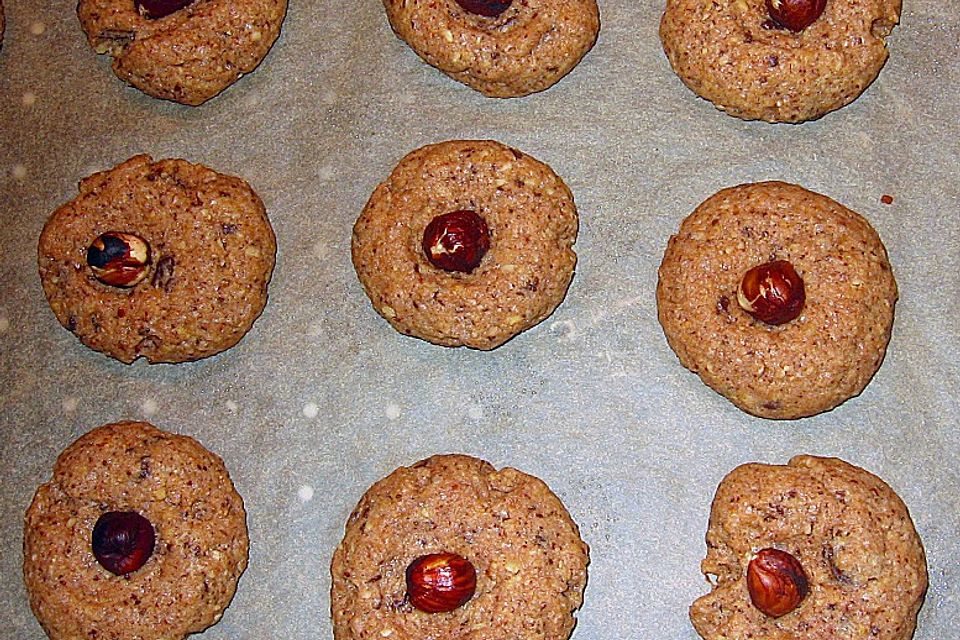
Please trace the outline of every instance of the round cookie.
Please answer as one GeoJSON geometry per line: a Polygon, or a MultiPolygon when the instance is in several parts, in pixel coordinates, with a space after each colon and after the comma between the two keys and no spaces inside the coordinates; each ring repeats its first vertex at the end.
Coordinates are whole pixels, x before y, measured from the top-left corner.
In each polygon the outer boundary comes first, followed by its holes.
{"type": "Polygon", "coordinates": [[[700,568],[714,587],[711,592],[695,601],[690,610],[690,619],[703,640],[724,640],[729,638],[831,640],[847,639],[910,640],[927,585],[925,553],[905,505],[890,487],[871,473],[838,459],[802,455],[792,458],[788,465],[745,464],[733,470],[719,485],[713,502],[706,539],[708,550],[700,568]],[[776,618],[765,615],[753,603],[745,582],[750,560],[762,550],[772,548],[795,557],[807,578],[809,592],[794,610],[776,618]]]}
{"type": "Polygon", "coordinates": [[[438,455],[393,472],[369,488],[347,521],[344,537],[333,556],[331,602],[335,640],[383,639],[408,640],[462,637],[467,629],[472,640],[500,640],[506,637],[529,640],[563,640],[569,637],[576,621],[573,615],[582,603],[589,552],[563,504],[541,480],[508,467],[498,471],[486,462],[463,455],[438,455]],[[442,552],[459,554],[476,569],[476,590],[471,600],[447,613],[427,613],[411,606],[406,590],[405,571],[412,561],[422,555],[442,552]]]}
{"type": "Polygon", "coordinates": [[[519,151],[493,141],[450,141],[423,147],[404,157],[385,182],[376,188],[354,226],[352,245],[353,262],[362,285],[376,310],[399,331],[441,345],[492,349],[546,318],[560,304],[572,278],[576,261],[572,246],[576,238],[578,219],[571,191],[548,166],[519,151]],[[461,210],[472,210],[484,220],[489,230],[489,248],[477,267],[468,273],[448,271],[429,262],[422,246],[424,232],[435,217],[461,210]]]}
{"type": "MultiPolygon", "coordinates": [[[[151,18],[149,11],[139,8],[132,0],[78,0],[77,13],[90,45],[98,53],[112,55],[115,75],[151,96],[190,105],[198,105],[215,96],[259,65],[277,38],[286,12],[287,0],[195,0],[183,8],[163,17],[151,18]]],[[[143,5],[174,5],[176,0],[154,0],[143,5]]]]}
{"type": "Polygon", "coordinates": [[[679,232],[670,239],[659,272],[657,292],[658,316],[668,341],[683,365],[743,410],[765,418],[793,419],[823,412],[860,393],[881,364],[891,332],[897,288],[883,244],[874,229],[862,217],[830,199],[792,184],[767,182],[724,189],[704,202],[682,222],[679,232]],[[776,327],[753,318],[738,304],[738,288],[746,271],[772,260],[789,261],[803,281],[807,299],[798,318],[776,327]]]}
{"type": "Polygon", "coordinates": [[[233,597],[239,577],[247,566],[248,542],[244,507],[220,458],[189,437],[166,433],[146,423],[124,422],[98,427],[77,440],[58,457],[51,481],[40,486],[26,514],[24,529],[24,578],[33,612],[51,640],[159,638],[177,640],[215,624],[233,597]],[[102,566],[93,552],[93,528],[104,512],[137,512],[151,523],[156,535],[154,550],[142,567],[125,575],[115,575],[102,566]]]}
{"type": "Polygon", "coordinates": [[[780,28],[770,18],[765,0],[668,0],[660,27],[660,36],[667,58],[680,79],[692,90],[725,112],[738,118],[795,123],[818,118],[855,100],[878,75],[888,56],[885,40],[899,20],[901,0],[827,0],[824,12],[813,24],[798,32],[780,28]]]}
{"type": "Polygon", "coordinates": [[[178,159],[153,162],[149,156],[138,155],[110,170],[95,174],[79,182],[80,195],[57,209],[47,221],[40,237],[38,255],[40,277],[46,296],[59,322],[88,346],[128,364],[141,356],[152,362],[181,362],[211,356],[236,344],[250,328],[266,304],[267,286],[275,263],[276,241],[262,202],[245,181],[178,159]],[[97,238],[110,231],[136,235],[149,245],[150,255],[144,279],[133,287],[112,286],[100,281],[90,263],[90,247],[97,238]]]}
{"type": "Polygon", "coordinates": [[[547,89],[572,70],[595,43],[600,25],[597,0],[458,0],[382,0],[393,31],[426,62],[452,78],[490,97],[517,97],[547,89]]]}

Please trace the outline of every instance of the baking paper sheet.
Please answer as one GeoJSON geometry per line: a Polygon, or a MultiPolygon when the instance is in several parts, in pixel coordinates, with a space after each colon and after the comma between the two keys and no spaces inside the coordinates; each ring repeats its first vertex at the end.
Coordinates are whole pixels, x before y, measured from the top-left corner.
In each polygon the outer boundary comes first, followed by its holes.
{"type": "Polygon", "coordinates": [[[915,638],[945,640],[960,636],[960,455],[958,451],[960,307],[960,4],[930,0],[906,0],[901,24],[889,40],[891,58],[875,84],[857,102],[816,122],[795,126],[737,121],[691,94],[669,70],[656,33],[663,0],[601,1],[602,29],[597,46],[568,77],[544,93],[513,100],[488,99],[432,70],[391,33],[380,2],[292,2],[279,41],[258,70],[203,107],[190,108],[149,98],[114,78],[107,59],[90,51],[70,4],[23,0],[7,3],[7,31],[0,59],[0,485],[0,638],[42,639],[22,586],[22,518],[37,486],[48,479],[58,452],[97,424],[143,418],[165,429],[192,435],[224,458],[248,511],[252,555],[234,602],[203,640],[331,638],[328,566],[348,515],[367,486],[396,467],[439,452],[465,452],[542,477],[565,502],[591,548],[590,577],[574,640],[670,638],[696,640],[686,608],[709,588],[698,569],[711,499],[720,478],[748,460],[782,463],[798,452],[839,456],[882,476],[908,504],[929,556],[930,588],[915,638]],[[766,179],[783,179],[825,194],[868,217],[884,240],[902,293],[886,362],[863,394],[829,413],[796,422],[767,422],[741,412],[680,366],[655,320],[656,270],[670,234],[696,205],[723,186],[766,179]],[[228,353],[188,365],[126,366],[89,350],[58,325],[44,298],[36,269],[36,241],[49,212],[75,195],[79,179],[140,153],[188,159],[249,180],[266,204],[281,247],[267,309],[245,339],[228,353]],[[349,256],[351,226],[372,191],[404,154],[421,145],[454,138],[494,138],[548,162],[572,188],[580,211],[577,272],[565,301],[551,318],[492,353],[445,349],[399,335],[375,314],[357,282],[349,256]]]}

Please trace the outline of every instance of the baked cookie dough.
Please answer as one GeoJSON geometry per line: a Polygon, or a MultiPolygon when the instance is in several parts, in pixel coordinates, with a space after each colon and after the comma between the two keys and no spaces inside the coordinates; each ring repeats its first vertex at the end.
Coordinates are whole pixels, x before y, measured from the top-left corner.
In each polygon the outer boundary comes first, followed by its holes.
{"type": "Polygon", "coordinates": [[[581,606],[589,551],[565,507],[541,480],[511,468],[496,471],[489,463],[463,455],[437,455],[408,467],[400,468],[370,487],[347,521],[344,538],[333,555],[331,605],[335,640],[452,638],[469,636],[473,640],[501,640],[508,637],[529,640],[563,640],[569,637],[575,624],[574,612],[581,606]],[[475,567],[476,591],[466,603],[449,612],[427,613],[411,606],[404,575],[411,562],[423,555],[443,552],[460,555],[475,567]]]}
{"type": "Polygon", "coordinates": [[[58,457],[51,481],[40,486],[26,514],[24,529],[24,578],[32,610],[51,640],[159,638],[177,640],[215,624],[233,597],[240,576],[247,565],[248,541],[244,507],[220,458],[189,437],[166,433],[146,423],[123,422],[96,428],[73,443],[58,457]],[[136,512],[148,520],[156,534],[153,551],[141,567],[125,575],[116,575],[97,562],[92,544],[94,526],[107,512],[136,512]]]}
{"type": "Polygon", "coordinates": [[[595,43],[600,25],[597,0],[386,0],[382,0],[393,31],[426,62],[452,78],[490,97],[517,97],[547,89],[572,70],[595,43]]]}
{"type": "Polygon", "coordinates": [[[275,263],[276,241],[262,202],[245,181],[178,159],[153,161],[148,155],[138,155],[107,171],[97,173],[79,182],[79,196],[55,210],[45,225],[39,241],[39,271],[45,294],[59,322],[88,346],[128,364],[141,356],[152,362],[180,362],[207,357],[233,346],[244,336],[263,309],[267,299],[267,286],[275,263]],[[149,245],[141,282],[129,287],[113,286],[100,280],[92,265],[91,246],[105,234],[130,234],[149,245]]]}
{"type": "Polygon", "coordinates": [[[831,640],[910,640],[927,585],[925,553],[905,505],[890,487],[871,473],[838,459],[802,455],[792,458],[788,465],[745,464],[733,470],[719,485],[712,507],[706,539],[708,552],[700,567],[714,589],[691,605],[690,618],[699,635],[706,640],[725,640],[729,638],[831,640]],[[767,616],[756,607],[747,587],[748,562],[763,550],[772,548],[795,557],[807,579],[808,593],[793,610],[780,617],[767,616]]]}
{"type": "Polygon", "coordinates": [[[793,419],[826,411],[861,392],[882,362],[891,331],[897,288],[886,251],[876,232],[864,218],[828,198],[794,185],[776,181],[725,188],[701,204],[681,225],[678,233],[670,238],[660,269],[657,291],[658,316],[668,342],[685,367],[698,374],[705,383],[745,411],[766,418],[793,419]],[[760,264],[778,260],[790,262],[805,285],[805,302],[799,317],[776,327],[753,318],[738,303],[738,290],[744,273],[760,264]]]}
{"type": "Polygon", "coordinates": [[[578,219],[571,191],[548,166],[519,151],[494,141],[449,141],[424,147],[408,154],[373,193],[353,228],[352,255],[357,274],[375,309],[398,331],[442,345],[492,349],[546,318],[560,304],[572,278],[577,259],[572,247],[577,235],[578,219]],[[489,230],[489,249],[471,272],[446,271],[428,260],[422,244],[428,225],[438,216],[465,210],[477,213],[489,230]]]}
{"type": "Polygon", "coordinates": [[[186,5],[186,0],[141,0],[136,4],[131,0],[79,0],[77,11],[81,25],[94,51],[114,57],[113,70],[119,78],[152,96],[189,105],[198,105],[217,95],[244,75],[257,67],[278,37],[287,6],[287,0],[197,0],[186,5]],[[166,10],[182,4],[187,6],[161,17],[151,18],[150,5],[166,10]]]}
{"type": "Polygon", "coordinates": [[[824,12],[814,23],[797,33],[779,27],[770,19],[765,0],[667,0],[660,27],[660,37],[668,60],[684,84],[725,112],[738,118],[795,123],[818,118],[853,101],[875,80],[888,56],[885,40],[899,20],[901,0],[828,0],[824,12]]]}

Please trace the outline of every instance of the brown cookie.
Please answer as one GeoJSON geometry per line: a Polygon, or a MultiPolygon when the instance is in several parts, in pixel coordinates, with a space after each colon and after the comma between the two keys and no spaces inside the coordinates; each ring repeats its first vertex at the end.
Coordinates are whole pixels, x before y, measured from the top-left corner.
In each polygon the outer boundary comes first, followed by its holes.
{"type": "Polygon", "coordinates": [[[490,97],[517,97],[547,89],[572,70],[595,43],[600,26],[597,0],[408,0],[382,0],[392,28],[422,59],[454,79],[490,97]]]}
{"type": "Polygon", "coordinates": [[[657,292],[658,316],[668,341],[683,365],[743,410],[761,417],[791,419],[826,411],[861,392],[882,363],[891,332],[897,288],[884,247],[876,232],[864,218],[826,197],[788,183],[765,182],[724,189],[704,202],[682,222],[679,232],[670,239],[659,272],[657,292]],[[805,300],[799,316],[778,326],[759,320],[742,307],[737,295],[746,272],[772,261],[788,261],[802,281],[805,300]]]}
{"type": "Polygon", "coordinates": [[[563,504],[541,480],[507,467],[498,472],[487,462],[463,455],[437,455],[409,467],[402,467],[370,487],[347,521],[344,538],[333,556],[331,603],[335,640],[452,638],[468,636],[473,640],[501,640],[508,637],[529,640],[565,640],[576,623],[573,613],[581,606],[589,551],[563,504]],[[409,565],[420,556],[437,553],[457,554],[473,566],[476,576],[475,594],[465,603],[448,612],[428,613],[410,604],[423,602],[408,595],[406,573],[409,565]]]}
{"type": "Polygon", "coordinates": [[[928,583],[924,550],[905,505],[890,487],[871,473],[838,459],[802,455],[792,458],[788,465],[745,464],[733,470],[719,485],[713,502],[706,539],[708,552],[700,567],[713,586],[713,590],[693,603],[689,613],[694,627],[704,640],[751,638],[757,640],[838,640],[843,639],[910,640],[928,583]],[[788,611],[762,612],[786,598],[788,611]],[[772,562],[763,558],[787,555],[787,561],[772,562]],[[806,589],[793,589],[805,579],[806,589]]]}
{"type": "Polygon", "coordinates": [[[33,612],[51,640],[159,638],[177,640],[216,623],[234,595],[239,577],[247,566],[248,540],[243,503],[234,488],[222,460],[189,437],[163,432],[146,423],[123,422],[100,427],[79,438],[58,457],[51,481],[40,486],[26,514],[24,529],[24,578],[33,612]],[[142,566],[117,575],[114,555],[102,562],[104,548],[115,553],[122,547],[125,561],[135,555],[125,546],[122,532],[93,534],[97,523],[109,520],[108,513],[135,513],[146,519],[155,536],[152,553],[141,555],[142,566]]]}
{"type": "Polygon", "coordinates": [[[285,0],[176,0],[80,0],[77,9],[79,19],[90,44],[98,53],[112,55],[115,75],[151,96],[191,105],[198,105],[217,95],[245,74],[253,71],[264,58],[279,35],[287,4],[285,0]]]}
{"type": "Polygon", "coordinates": [[[92,175],[79,183],[80,195],[57,209],[49,218],[40,237],[38,254],[40,277],[49,302],[60,323],[91,348],[128,363],[142,356],[152,363],[194,360],[216,354],[236,344],[247,333],[267,302],[267,286],[275,263],[276,241],[261,200],[244,181],[180,159],[155,161],[140,154],[112,169],[92,175]],[[114,247],[108,241],[119,233],[124,239],[137,238],[149,248],[139,260],[141,280],[131,286],[112,286],[110,276],[126,277],[122,256],[97,270],[114,247]],[[110,267],[120,266],[111,274],[110,267]]]}
{"type": "MultiPolygon", "coordinates": [[[[572,194],[564,183],[548,166],[519,151],[493,141],[449,141],[420,148],[403,158],[386,181],[376,188],[353,228],[352,259],[360,280],[375,309],[400,332],[442,345],[492,349],[546,318],[560,304],[572,278],[576,259],[572,246],[576,237],[578,220],[572,194]],[[482,219],[489,247],[471,271],[450,271],[433,263],[424,250],[424,236],[434,218],[461,211],[471,211],[482,219]]],[[[466,249],[463,238],[452,233],[446,238],[466,249]]]]}
{"type": "Polygon", "coordinates": [[[782,27],[770,18],[766,0],[667,0],[660,27],[660,37],[669,62],[682,81],[692,90],[729,114],[739,118],[795,123],[818,118],[853,101],[875,80],[888,56],[885,40],[899,21],[901,0],[828,0],[821,16],[808,26],[797,32],[782,27]]]}

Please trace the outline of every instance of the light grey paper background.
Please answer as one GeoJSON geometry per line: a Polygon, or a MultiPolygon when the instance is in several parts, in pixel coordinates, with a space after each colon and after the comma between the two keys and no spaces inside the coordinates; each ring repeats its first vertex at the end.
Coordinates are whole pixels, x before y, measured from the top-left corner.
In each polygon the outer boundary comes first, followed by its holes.
{"type": "Polygon", "coordinates": [[[544,94],[504,101],[485,98],[427,67],[391,32],[379,2],[292,2],[279,42],[258,70],[199,109],[157,101],[123,85],[87,46],[70,2],[7,1],[7,32],[0,58],[0,464],[0,637],[31,640],[44,636],[29,610],[20,572],[23,513],[63,447],[94,426],[120,419],[147,419],[162,428],[192,435],[223,457],[247,505],[252,554],[234,603],[203,639],[330,638],[328,565],[346,518],[366,487],[398,466],[438,452],[466,452],[540,476],[562,497],[591,547],[590,577],[575,640],[697,638],[686,617],[689,603],[709,589],[698,570],[711,497],[723,474],[744,461],[784,462],[797,452],[839,456],[881,475],[907,502],[927,549],[931,583],[916,639],[947,640],[960,632],[958,395],[960,391],[960,102],[960,7],[953,1],[907,0],[902,22],[889,40],[892,56],[877,82],[855,104],[809,124],[789,126],[736,121],[691,94],[670,71],[656,35],[662,0],[601,1],[603,26],[597,46],[568,77],[544,94]],[[902,292],[886,362],[863,394],[827,414],[796,422],[770,422],[746,416],[680,366],[655,320],[656,270],[669,236],[698,203],[722,187],[764,179],[786,179],[830,196],[869,218],[885,241],[902,292]],[[75,195],[78,179],[140,153],[188,159],[248,179],[267,204],[280,246],[268,307],[241,344],[216,358],[175,366],[122,365],[87,349],[57,323],[45,302],[36,271],[36,239],[49,212],[75,195]],[[577,273],[565,301],[551,318],[492,353],[445,349],[399,335],[374,313],[356,279],[349,257],[350,228],[370,193],[404,154],[421,145],[453,138],[495,138],[549,163],[574,190],[580,213],[577,273]]]}

